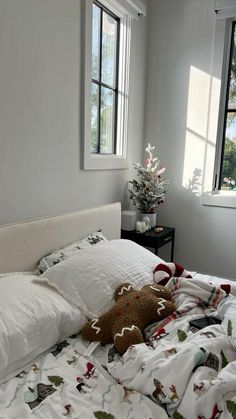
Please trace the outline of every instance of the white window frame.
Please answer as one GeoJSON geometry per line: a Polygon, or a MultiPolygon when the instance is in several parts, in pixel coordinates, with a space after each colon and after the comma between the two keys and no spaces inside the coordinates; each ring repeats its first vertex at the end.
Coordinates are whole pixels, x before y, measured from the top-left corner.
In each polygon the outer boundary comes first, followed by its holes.
{"type": "Polygon", "coordinates": [[[214,91],[214,84],[212,80],[211,85],[211,92],[209,113],[210,125],[213,119],[217,127],[215,138],[211,145],[206,145],[205,164],[203,180],[203,188],[202,201],[203,205],[208,205],[232,208],[236,208],[236,193],[232,191],[226,191],[219,189],[219,181],[221,158],[223,141],[224,119],[224,114],[226,95],[228,74],[230,50],[230,41],[231,37],[232,21],[236,19],[231,13],[230,17],[227,9],[227,12],[223,11],[218,12],[218,18],[216,19],[215,26],[214,43],[213,48],[211,77],[213,80],[213,75],[216,73],[220,74],[220,82],[218,91],[214,91]],[[212,104],[213,100],[218,101],[218,106],[214,107],[212,104]],[[218,114],[218,125],[216,118],[218,114]]]}
{"type": "Polygon", "coordinates": [[[91,97],[92,75],[92,14],[93,0],[84,0],[84,7],[83,16],[85,16],[84,23],[85,42],[84,43],[84,73],[83,77],[84,81],[84,128],[83,132],[84,140],[84,170],[99,169],[123,169],[128,167],[126,155],[127,151],[128,123],[128,109],[129,87],[130,52],[131,32],[131,16],[126,11],[124,7],[121,7],[122,1],[114,0],[98,0],[105,6],[120,18],[119,64],[118,97],[117,132],[117,147],[116,154],[103,155],[91,153],[91,97]]]}

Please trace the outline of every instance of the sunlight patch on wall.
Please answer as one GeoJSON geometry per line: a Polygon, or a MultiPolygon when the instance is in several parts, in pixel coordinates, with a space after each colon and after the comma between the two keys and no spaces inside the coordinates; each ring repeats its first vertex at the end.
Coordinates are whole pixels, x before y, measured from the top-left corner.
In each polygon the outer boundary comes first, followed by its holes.
{"type": "Polygon", "coordinates": [[[190,66],[189,87],[187,109],[187,118],[185,144],[184,161],[182,184],[187,190],[193,180],[196,170],[199,175],[199,182],[196,186],[200,195],[204,183],[204,191],[206,188],[212,188],[212,178],[214,166],[217,127],[220,85],[220,81],[209,74],[193,66],[190,66]]]}
{"type": "Polygon", "coordinates": [[[189,86],[188,93],[187,118],[187,128],[202,136],[206,136],[207,124],[208,107],[209,99],[210,75],[206,73],[193,66],[190,66],[189,86]]]}

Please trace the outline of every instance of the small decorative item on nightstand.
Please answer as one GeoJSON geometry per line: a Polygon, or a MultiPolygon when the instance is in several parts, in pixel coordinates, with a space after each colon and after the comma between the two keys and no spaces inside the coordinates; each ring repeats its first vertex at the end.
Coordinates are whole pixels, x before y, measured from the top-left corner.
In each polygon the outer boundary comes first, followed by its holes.
{"type": "Polygon", "coordinates": [[[130,231],[135,229],[136,225],[136,221],[137,217],[136,211],[130,211],[126,210],[128,211],[122,211],[121,218],[121,228],[124,230],[130,231]]]}
{"type": "Polygon", "coordinates": [[[151,227],[156,227],[156,213],[157,209],[160,205],[164,203],[167,186],[170,182],[167,180],[162,180],[161,176],[165,172],[165,168],[160,168],[160,161],[157,157],[153,158],[153,152],[155,147],[148,144],[146,151],[149,156],[145,162],[145,166],[143,166],[139,163],[134,163],[134,166],[137,172],[137,176],[140,178],[138,182],[135,178],[134,180],[128,182],[132,185],[132,189],[129,189],[130,197],[133,204],[137,207],[140,212],[140,218],[149,217],[151,227]]]}
{"type": "Polygon", "coordinates": [[[151,223],[150,218],[149,216],[145,216],[144,218],[143,216],[143,221],[145,224],[145,231],[147,231],[151,230],[151,223]]]}
{"type": "Polygon", "coordinates": [[[144,222],[142,221],[137,221],[136,224],[136,232],[139,233],[144,233],[146,230],[146,226],[144,222]]]}
{"type": "Polygon", "coordinates": [[[159,232],[163,231],[164,228],[162,227],[158,227],[154,228],[155,233],[159,233],[159,232]]]}

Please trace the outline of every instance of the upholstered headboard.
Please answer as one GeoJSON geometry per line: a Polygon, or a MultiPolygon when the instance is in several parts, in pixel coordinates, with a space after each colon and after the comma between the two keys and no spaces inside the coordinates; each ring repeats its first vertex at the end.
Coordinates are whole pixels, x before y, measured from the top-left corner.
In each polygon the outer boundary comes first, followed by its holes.
{"type": "Polygon", "coordinates": [[[121,218],[121,207],[120,203],[114,203],[94,208],[41,219],[0,226],[0,272],[27,271],[35,269],[38,261],[44,256],[55,250],[82,238],[87,235],[95,231],[102,230],[105,236],[109,239],[113,239],[120,238],[121,218]]]}

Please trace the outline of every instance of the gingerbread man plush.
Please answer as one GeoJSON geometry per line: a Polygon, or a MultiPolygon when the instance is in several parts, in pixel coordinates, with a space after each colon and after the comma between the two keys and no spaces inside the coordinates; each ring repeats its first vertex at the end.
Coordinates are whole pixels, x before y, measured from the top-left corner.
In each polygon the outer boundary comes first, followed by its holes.
{"type": "Polygon", "coordinates": [[[90,341],[99,341],[103,344],[114,342],[115,349],[122,355],[125,353],[129,346],[144,342],[143,333],[145,327],[154,322],[162,319],[168,316],[175,310],[175,306],[171,299],[171,294],[165,287],[154,284],[145,285],[141,290],[136,290],[131,283],[123,283],[116,289],[114,297],[116,302],[113,308],[103,314],[100,318],[91,320],[82,328],[81,333],[83,338],[90,341]]]}

